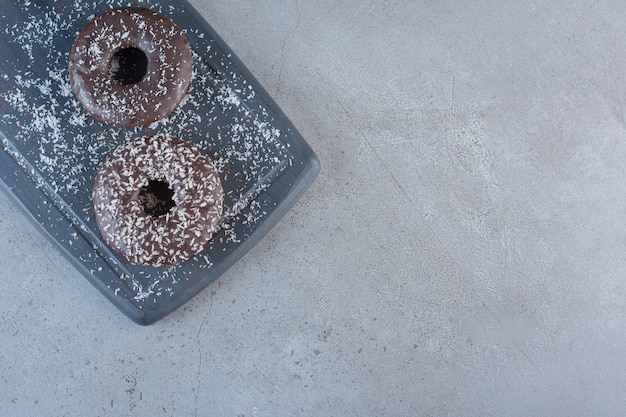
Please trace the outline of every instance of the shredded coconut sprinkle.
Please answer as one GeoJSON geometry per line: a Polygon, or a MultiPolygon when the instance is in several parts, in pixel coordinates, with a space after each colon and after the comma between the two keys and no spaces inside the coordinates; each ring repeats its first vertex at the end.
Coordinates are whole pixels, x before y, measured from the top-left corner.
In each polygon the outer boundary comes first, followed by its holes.
{"type": "Polygon", "coordinates": [[[70,222],[66,230],[61,227],[51,228],[54,237],[117,297],[131,299],[140,304],[152,304],[160,298],[175,297],[188,283],[218,264],[224,255],[233,251],[265,220],[273,200],[263,191],[293,163],[293,157],[283,138],[292,134],[275,128],[282,123],[273,119],[273,112],[266,108],[255,89],[214,39],[201,29],[196,28],[181,5],[163,6],[163,2],[141,1],[141,5],[165,14],[183,28],[192,50],[193,71],[191,84],[179,107],[167,117],[145,128],[116,129],[96,120],[83,109],[71,90],[67,65],[71,48],[77,35],[87,22],[108,9],[129,5],[123,0],[106,0],[102,2],[64,1],[51,5],[15,0],[2,5],[12,13],[0,14],[0,49],[7,50],[14,59],[0,61],[0,111],[1,117],[0,146],[35,187],[32,196],[45,195],[33,209],[42,223],[53,225],[70,222]],[[193,144],[213,161],[224,190],[223,211],[218,229],[205,248],[185,262],[174,266],[153,268],[129,265],[102,241],[95,219],[92,202],[92,186],[98,169],[112,151],[127,141],[159,133],[175,136],[193,144]]]}

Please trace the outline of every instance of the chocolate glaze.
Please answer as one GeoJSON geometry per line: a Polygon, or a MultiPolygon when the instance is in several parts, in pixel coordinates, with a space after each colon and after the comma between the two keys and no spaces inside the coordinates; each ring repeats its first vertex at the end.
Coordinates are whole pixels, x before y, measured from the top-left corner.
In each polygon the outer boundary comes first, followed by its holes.
{"type": "Polygon", "coordinates": [[[110,154],[97,173],[93,189],[93,200],[96,220],[102,235],[107,244],[133,264],[138,264],[158,266],[175,264],[190,258],[202,250],[218,228],[223,207],[224,194],[218,173],[211,160],[190,144],[174,137],[160,134],[155,136],[135,138],[123,144],[110,154]],[[167,184],[173,193],[171,197],[175,205],[166,214],[155,216],[147,212],[141,194],[152,181],[159,181],[167,184]]]}
{"type": "Polygon", "coordinates": [[[120,127],[146,126],[165,117],[176,108],[184,97],[192,76],[192,54],[188,43],[183,33],[170,19],[163,15],[145,8],[129,7],[112,9],[98,16],[86,25],[75,40],[69,59],[70,84],[77,98],[84,108],[98,120],[120,127]],[[143,52],[147,60],[146,74],[137,82],[126,83],[115,78],[114,58],[116,53],[127,48],[135,48],[143,52]]]}

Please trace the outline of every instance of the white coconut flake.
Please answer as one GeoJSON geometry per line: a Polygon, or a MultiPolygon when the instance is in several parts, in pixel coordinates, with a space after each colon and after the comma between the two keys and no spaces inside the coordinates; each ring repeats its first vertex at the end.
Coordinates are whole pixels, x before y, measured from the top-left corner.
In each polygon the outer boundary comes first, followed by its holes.
{"type": "MultiPolygon", "coordinates": [[[[229,59],[205,33],[195,28],[184,28],[192,48],[194,68],[191,84],[180,106],[166,118],[148,126],[147,132],[172,135],[193,143],[213,160],[224,186],[224,211],[216,238],[187,264],[181,264],[145,275],[139,270],[127,269],[101,241],[92,215],[91,188],[96,171],[113,149],[132,138],[147,134],[143,128],[117,129],[101,123],[84,111],[71,90],[67,68],[68,47],[83,26],[104,9],[95,3],[76,0],[68,7],[47,7],[28,1],[21,2],[27,16],[23,22],[2,29],[24,53],[26,62],[16,66],[13,74],[1,73],[0,106],[10,109],[2,115],[3,122],[17,132],[8,139],[0,133],[0,146],[15,159],[37,189],[50,195],[55,207],[63,213],[80,233],[69,233],[64,243],[75,246],[78,239],[88,239],[96,251],[81,254],[79,259],[96,274],[102,273],[103,258],[120,273],[114,286],[116,295],[121,294],[120,285],[127,287],[134,295],[134,300],[141,303],[152,302],[159,297],[170,297],[201,269],[210,269],[213,265],[211,250],[229,251],[245,240],[250,232],[267,217],[266,205],[260,203],[264,192],[278,175],[293,162],[291,155],[281,139],[284,134],[275,127],[267,109],[258,104],[257,93],[249,82],[234,71],[229,59]]],[[[107,0],[106,5],[111,8],[126,5],[123,1],[107,0]]],[[[141,4],[159,11],[160,5],[149,1],[141,4]]],[[[119,106],[133,98],[117,97],[119,106]]],[[[103,52],[92,46],[88,53],[97,55],[103,52]]],[[[50,207],[41,216],[52,216],[50,207]]],[[[188,230],[190,239],[197,235],[193,230],[188,230]]],[[[160,94],[166,94],[166,87],[162,85],[160,94]]]]}

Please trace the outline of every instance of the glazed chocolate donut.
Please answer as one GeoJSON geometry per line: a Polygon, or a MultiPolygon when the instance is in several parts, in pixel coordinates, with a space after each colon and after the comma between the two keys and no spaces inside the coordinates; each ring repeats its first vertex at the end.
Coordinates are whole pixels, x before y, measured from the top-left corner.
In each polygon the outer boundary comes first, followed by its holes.
{"type": "Polygon", "coordinates": [[[98,170],[93,189],[93,199],[96,221],[103,237],[107,244],[131,263],[158,266],[175,264],[188,259],[202,250],[218,228],[222,211],[224,194],[218,173],[210,159],[202,154],[196,147],[175,137],[160,134],[152,137],[140,137],[126,142],[113,151],[98,170]]]}
{"type": "Polygon", "coordinates": [[[98,120],[120,127],[146,126],[165,117],[176,108],[184,97],[192,76],[192,54],[184,34],[170,19],[163,15],[145,8],[129,7],[112,9],[98,16],[86,25],[75,40],[69,59],[70,84],[80,104],[98,120]]]}

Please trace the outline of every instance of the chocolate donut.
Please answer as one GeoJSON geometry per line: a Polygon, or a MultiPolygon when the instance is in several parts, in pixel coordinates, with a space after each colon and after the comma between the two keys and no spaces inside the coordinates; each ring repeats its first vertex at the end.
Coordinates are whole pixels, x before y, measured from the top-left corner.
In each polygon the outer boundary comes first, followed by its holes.
{"type": "Polygon", "coordinates": [[[158,266],[175,264],[188,259],[202,250],[218,228],[222,211],[224,194],[218,173],[211,161],[194,146],[175,137],[160,134],[152,137],[140,137],[126,142],[113,151],[98,170],[93,189],[93,199],[96,221],[103,237],[107,244],[131,263],[158,266]]]}
{"type": "Polygon", "coordinates": [[[120,127],[146,126],[165,117],[176,108],[184,97],[192,76],[192,54],[184,34],[168,17],[145,8],[130,7],[112,9],[98,16],[86,25],[75,40],[69,59],[70,84],[79,102],[98,120],[120,127]]]}

